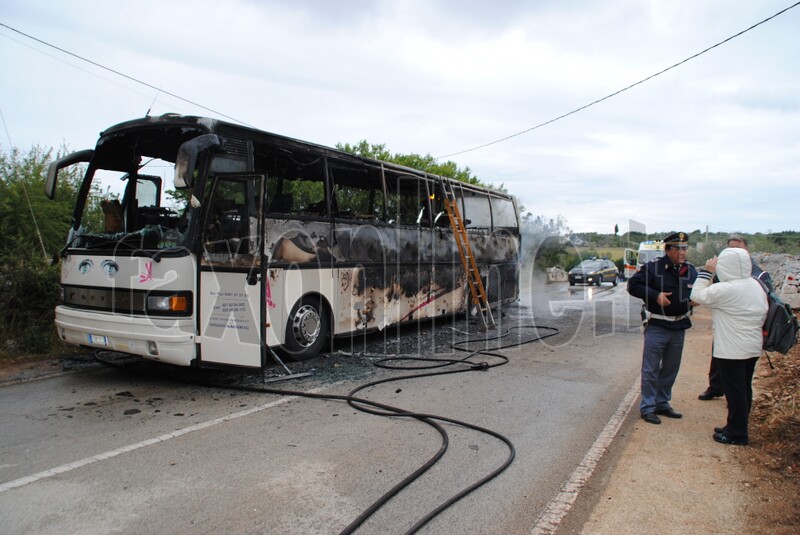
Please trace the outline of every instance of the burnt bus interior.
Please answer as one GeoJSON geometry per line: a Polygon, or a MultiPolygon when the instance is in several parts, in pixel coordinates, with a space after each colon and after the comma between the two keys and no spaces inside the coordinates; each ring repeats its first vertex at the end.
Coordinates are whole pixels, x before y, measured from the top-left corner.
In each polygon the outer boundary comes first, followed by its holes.
{"type": "MultiPolygon", "coordinates": [[[[254,172],[266,176],[267,217],[310,219],[321,218],[393,225],[450,228],[444,209],[442,188],[436,177],[370,161],[328,150],[311,153],[307,147],[297,148],[256,142],[254,148],[254,172]]],[[[494,230],[505,229],[513,233],[518,227],[513,201],[506,197],[491,194],[467,186],[456,186],[457,195],[461,196],[462,210],[467,228],[494,230]]]]}
{"type": "Polygon", "coordinates": [[[96,148],[91,152],[91,158],[76,203],[67,248],[113,249],[116,255],[150,250],[183,249],[188,243],[190,216],[187,201],[176,207],[162,206],[161,200],[164,186],[162,177],[150,174],[149,169],[164,168],[174,165],[176,155],[180,146],[198,135],[201,129],[175,125],[167,125],[155,129],[150,125],[131,129],[124,128],[125,122],[102,133],[96,148]],[[122,182],[122,193],[120,198],[108,191],[103,191],[98,184],[101,176],[122,182]]]}

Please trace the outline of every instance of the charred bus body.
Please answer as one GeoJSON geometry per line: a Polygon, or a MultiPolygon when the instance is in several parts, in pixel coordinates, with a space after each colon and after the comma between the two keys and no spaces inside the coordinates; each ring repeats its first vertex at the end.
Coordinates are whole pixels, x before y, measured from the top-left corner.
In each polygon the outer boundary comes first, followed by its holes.
{"type": "MultiPolygon", "coordinates": [[[[444,206],[442,177],[245,127],[206,118],[167,115],[124,122],[101,133],[96,149],[77,152],[51,164],[46,193],[53,198],[59,169],[78,163],[88,164],[62,257],[62,301],[55,311],[59,336],[69,343],[115,350],[179,365],[263,367],[268,360],[267,347],[281,348],[284,353],[299,360],[318,354],[329,337],[367,332],[418,319],[468,312],[466,280],[444,206]],[[90,207],[99,202],[93,181],[102,174],[118,177],[124,185],[120,198],[102,202],[105,218],[89,217],[90,207]],[[168,206],[162,201],[164,180],[150,169],[174,169],[175,200],[168,206]]],[[[492,304],[508,303],[518,297],[520,235],[516,205],[512,196],[456,181],[455,188],[471,247],[492,304]]]]}

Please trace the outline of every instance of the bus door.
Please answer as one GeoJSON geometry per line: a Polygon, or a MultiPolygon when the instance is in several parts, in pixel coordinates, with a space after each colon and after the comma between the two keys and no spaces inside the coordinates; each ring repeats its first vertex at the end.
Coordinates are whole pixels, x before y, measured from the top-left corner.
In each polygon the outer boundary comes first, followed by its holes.
{"type": "Polygon", "coordinates": [[[203,197],[198,281],[199,353],[200,362],[261,368],[265,362],[264,328],[265,316],[264,286],[263,223],[264,176],[248,175],[209,177],[203,197]]]}

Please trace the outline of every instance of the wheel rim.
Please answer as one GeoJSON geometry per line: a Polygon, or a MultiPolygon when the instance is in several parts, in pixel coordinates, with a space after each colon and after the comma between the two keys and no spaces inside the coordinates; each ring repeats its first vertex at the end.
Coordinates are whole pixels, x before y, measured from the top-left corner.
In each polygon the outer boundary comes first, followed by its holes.
{"type": "Polygon", "coordinates": [[[292,331],[294,339],[301,347],[309,347],[318,339],[321,329],[321,320],[319,312],[312,306],[307,304],[301,306],[292,318],[292,331]]]}

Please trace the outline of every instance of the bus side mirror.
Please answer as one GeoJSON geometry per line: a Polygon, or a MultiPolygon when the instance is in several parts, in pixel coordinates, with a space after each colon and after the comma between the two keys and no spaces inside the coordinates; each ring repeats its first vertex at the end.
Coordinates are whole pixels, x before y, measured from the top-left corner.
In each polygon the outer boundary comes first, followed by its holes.
{"type": "Polygon", "coordinates": [[[45,194],[50,200],[54,199],[58,173],[60,169],[79,163],[86,163],[90,162],[94,154],[94,150],[89,149],[69,154],[50,164],[47,174],[45,185],[45,194]]]}
{"type": "Polygon", "coordinates": [[[222,141],[216,134],[204,134],[182,144],[178,151],[175,163],[174,186],[177,189],[185,189],[194,185],[194,172],[197,160],[198,154],[202,151],[222,146],[222,141]]]}

